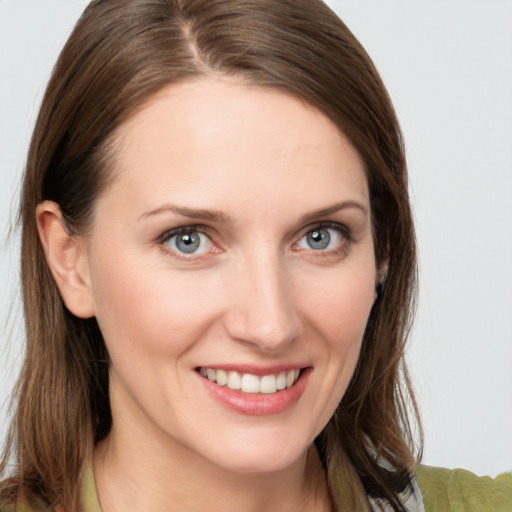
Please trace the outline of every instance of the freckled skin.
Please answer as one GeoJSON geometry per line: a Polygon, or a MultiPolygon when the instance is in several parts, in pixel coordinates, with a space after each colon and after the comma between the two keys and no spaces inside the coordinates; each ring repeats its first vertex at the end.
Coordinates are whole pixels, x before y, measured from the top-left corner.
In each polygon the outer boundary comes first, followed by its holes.
{"type": "Polygon", "coordinates": [[[290,472],[303,468],[306,451],[332,415],[348,385],[358,358],[363,333],[374,298],[376,267],[371,232],[369,196],[363,165],[356,151],[325,116],[303,102],[280,91],[207,78],[166,88],[119,130],[118,167],[114,183],[98,201],[91,234],[86,243],[91,300],[111,358],[111,394],[114,428],[107,445],[111,460],[135,458],[139,467],[179,469],[200,476],[202,469],[215,467],[224,474],[290,472]],[[219,403],[206,392],[196,369],[201,366],[216,368],[231,364],[267,366],[292,363],[313,368],[300,401],[281,413],[255,417],[241,414],[219,403]],[[162,235],[180,226],[201,226],[202,250],[191,254],[178,254],[174,239],[162,235]],[[308,246],[306,236],[319,222],[342,226],[350,235],[329,227],[334,247],[317,251],[308,246]],[[223,213],[223,221],[196,220],[169,210],[146,215],[168,204],[223,213]],[[347,207],[304,224],[301,219],[308,213],[350,200],[362,207],[347,207]]]}

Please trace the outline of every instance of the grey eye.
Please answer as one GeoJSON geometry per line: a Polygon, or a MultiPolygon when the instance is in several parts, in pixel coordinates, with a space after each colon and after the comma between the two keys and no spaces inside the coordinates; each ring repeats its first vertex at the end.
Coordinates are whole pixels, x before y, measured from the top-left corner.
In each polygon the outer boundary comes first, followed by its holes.
{"type": "Polygon", "coordinates": [[[188,234],[176,235],[176,246],[179,251],[186,253],[193,253],[199,248],[200,244],[200,239],[197,233],[186,233],[188,234]]]}
{"type": "Polygon", "coordinates": [[[339,228],[333,227],[319,227],[309,231],[299,240],[298,245],[301,249],[305,249],[319,251],[334,249],[342,243],[343,236],[339,228]]]}
{"type": "Polygon", "coordinates": [[[206,235],[195,230],[191,230],[184,232],[178,233],[171,235],[166,243],[172,249],[180,253],[187,254],[193,254],[197,255],[206,253],[210,249],[211,243],[210,239],[206,235]]]}
{"type": "Polygon", "coordinates": [[[331,236],[328,230],[323,228],[321,229],[316,229],[309,232],[306,236],[307,243],[311,249],[318,250],[322,250],[328,248],[330,243],[331,236]]]}

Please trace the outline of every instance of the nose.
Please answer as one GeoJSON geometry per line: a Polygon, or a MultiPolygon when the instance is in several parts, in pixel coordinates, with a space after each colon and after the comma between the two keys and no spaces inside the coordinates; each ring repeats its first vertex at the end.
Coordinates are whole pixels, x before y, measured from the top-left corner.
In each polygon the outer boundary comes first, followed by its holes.
{"type": "Polygon", "coordinates": [[[230,307],[225,316],[225,326],[230,336],[240,342],[256,346],[263,352],[276,352],[281,351],[300,335],[302,325],[295,307],[294,297],[292,295],[291,280],[278,256],[260,255],[247,260],[235,273],[229,284],[230,307]]]}

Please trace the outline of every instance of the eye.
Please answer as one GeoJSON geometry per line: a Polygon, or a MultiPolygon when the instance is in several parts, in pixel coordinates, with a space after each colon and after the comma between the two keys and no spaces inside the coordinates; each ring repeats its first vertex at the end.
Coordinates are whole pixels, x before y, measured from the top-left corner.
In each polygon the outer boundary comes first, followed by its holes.
{"type": "Polygon", "coordinates": [[[162,241],[162,243],[171,249],[179,253],[189,255],[201,255],[207,253],[212,249],[213,243],[207,235],[201,232],[197,228],[191,227],[177,229],[170,232],[165,235],[162,241]]]}
{"type": "Polygon", "coordinates": [[[334,250],[340,247],[343,243],[345,237],[340,226],[326,225],[320,225],[309,231],[298,241],[297,246],[299,249],[303,249],[317,251],[323,251],[334,250]]]}

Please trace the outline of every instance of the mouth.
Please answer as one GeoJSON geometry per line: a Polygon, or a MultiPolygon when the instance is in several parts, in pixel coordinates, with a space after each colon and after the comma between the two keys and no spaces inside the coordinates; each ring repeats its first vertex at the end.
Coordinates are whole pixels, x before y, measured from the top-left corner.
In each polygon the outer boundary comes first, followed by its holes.
{"type": "Polygon", "coordinates": [[[231,390],[247,394],[257,394],[272,395],[291,388],[296,384],[302,374],[302,369],[298,368],[272,373],[262,375],[258,375],[214,368],[201,367],[196,370],[202,377],[219,386],[227,388],[231,390]]]}
{"type": "Polygon", "coordinates": [[[267,416],[282,413],[293,409],[300,400],[306,389],[313,370],[313,366],[295,367],[291,366],[262,369],[248,366],[229,367],[205,367],[196,367],[196,372],[206,391],[220,404],[237,413],[254,416],[267,416]]]}

